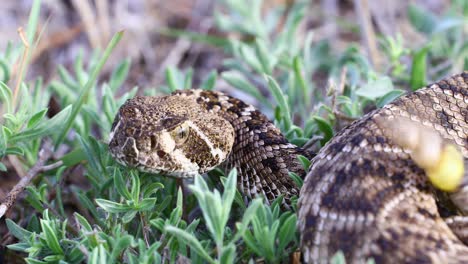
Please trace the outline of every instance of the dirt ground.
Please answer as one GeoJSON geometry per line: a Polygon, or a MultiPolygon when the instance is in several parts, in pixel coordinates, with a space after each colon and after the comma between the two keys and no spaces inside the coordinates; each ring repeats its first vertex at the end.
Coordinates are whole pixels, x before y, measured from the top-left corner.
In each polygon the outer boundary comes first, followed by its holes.
{"type": "MultiPolygon", "coordinates": [[[[235,38],[217,30],[212,16],[217,4],[215,0],[94,0],[43,0],[39,25],[40,38],[33,51],[33,66],[27,75],[31,79],[41,75],[46,81],[56,77],[58,64],[70,68],[81,49],[89,56],[91,48],[101,48],[105,46],[116,31],[125,30],[125,36],[107,64],[107,71],[124,58],[132,58],[131,76],[124,86],[156,87],[163,81],[164,71],[167,66],[177,66],[181,68],[193,67],[195,71],[194,77],[196,82],[214,68],[222,72],[221,60],[224,55],[222,50],[193,42],[184,38],[178,39],[161,34],[166,28],[173,28],[235,38]]],[[[360,42],[362,38],[358,21],[363,15],[363,8],[355,8],[357,3],[366,1],[351,1],[324,0],[310,2],[306,22],[302,27],[302,31],[313,30],[316,42],[322,39],[329,39],[337,50],[342,49],[351,42],[360,42]]],[[[404,36],[407,44],[417,45],[425,40],[409,25],[406,17],[407,7],[410,2],[415,2],[436,13],[443,11],[450,1],[444,0],[420,0],[416,1],[369,1],[369,13],[376,32],[394,36],[398,32],[404,36]]],[[[0,50],[4,50],[9,41],[19,41],[18,28],[26,25],[32,0],[5,0],[0,9],[0,50]]],[[[264,12],[283,6],[291,5],[292,0],[264,1],[264,12]]]]}

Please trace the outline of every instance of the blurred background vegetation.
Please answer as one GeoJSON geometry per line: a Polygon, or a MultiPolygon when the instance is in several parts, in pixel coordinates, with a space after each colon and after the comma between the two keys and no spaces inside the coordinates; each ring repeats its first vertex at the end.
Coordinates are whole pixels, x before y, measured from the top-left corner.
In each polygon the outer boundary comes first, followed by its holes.
{"type": "MultiPolygon", "coordinates": [[[[318,151],[341,128],[366,113],[442,77],[468,69],[468,1],[462,0],[369,1],[219,0],[132,0],[124,1],[94,0],[5,0],[0,9],[0,187],[0,262],[22,261],[25,256],[28,263],[99,263],[110,262],[149,263],[164,261],[184,261],[216,263],[262,261],[270,263],[299,261],[295,210],[281,212],[277,202],[270,206],[256,200],[247,206],[235,188],[235,170],[226,179],[219,169],[198,180],[186,190],[179,190],[172,179],[137,172],[117,165],[108,153],[106,144],[113,118],[120,104],[136,94],[154,95],[167,93],[176,89],[199,88],[223,91],[258,107],[272,119],[293,143],[318,151]],[[32,182],[23,193],[20,188],[15,197],[10,196],[21,181],[32,182]],[[222,192],[210,191],[215,186],[222,192]]],[[[333,262],[343,263],[342,255],[337,255],[333,262]]],[[[300,185],[302,181],[297,175],[291,175],[300,185]]]]}

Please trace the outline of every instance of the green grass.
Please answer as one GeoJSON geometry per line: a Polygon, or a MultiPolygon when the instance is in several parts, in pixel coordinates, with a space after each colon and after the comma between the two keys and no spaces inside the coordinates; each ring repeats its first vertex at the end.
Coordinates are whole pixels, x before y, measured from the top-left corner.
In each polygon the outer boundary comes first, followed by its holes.
{"type": "MultiPolygon", "coordinates": [[[[109,80],[98,81],[101,68],[122,35],[117,32],[105,51],[95,51],[89,60],[79,55],[71,72],[59,66],[59,78],[44,86],[40,75],[30,83],[20,80],[19,90],[15,91],[16,80],[10,80],[13,65],[24,56],[25,47],[20,43],[13,44],[0,54],[0,114],[0,171],[12,171],[5,164],[8,155],[16,156],[27,169],[37,162],[38,152],[44,139],[50,138],[57,149],[66,145],[70,150],[60,159],[63,163],[58,168],[41,173],[26,190],[26,199],[18,201],[14,210],[20,211],[25,218],[5,220],[10,232],[18,240],[8,248],[24,253],[27,263],[115,263],[145,263],[172,262],[179,258],[188,258],[194,263],[236,263],[262,259],[269,263],[287,262],[291,253],[299,249],[299,235],[296,229],[296,207],[291,211],[280,211],[280,199],[269,206],[257,198],[246,207],[236,187],[236,170],[225,176],[220,170],[211,171],[206,178],[197,177],[189,187],[193,194],[184,197],[173,179],[131,170],[118,165],[110,156],[106,143],[114,116],[122,102],[135,95],[137,87],[117,98],[117,91],[126,79],[131,62],[126,60],[115,66],[109,80]],[[65,186],[62,180],[78,166],[84,167],[82,178],[87,184],[65,186]],[[46,116],[48,102],[53,94],[63,109],[51,119],[46,116]],[[79,208],[66,206],[70,199],[79,201],[79,208]],[[21,105],[12,99],[17,91],[21,100],[21,105]]],[[[410,49],[401,37],[380,36],[380,51],[387,67],[378,73],[359,50],[357,44],[352,43],[341,53],[334,52],[327,40],[315,41],[314,31],[305,32],[304,41],[300,42],[298,26],[305,17],[306,3],[300,1],[291,8],[281,30],[274,32],[282,10],[274,10],[261,20],[261,1],[227,0],[217,2],[218,8],[214,16],[219,30],[246,36],[241,39],[213,37],[167,29],[164,34],[174,35],[222,48],[229,57],[222,62],[228,70],[219,74],[213,70],[198,87],[215,90],[217,81],[221,79],[233,87],[255,98],[263,112],[270,116],[292,143],[303,145],[313,139],[316,150],[324,145],[345,121],[362,117],[366,107],[382,107],[402,94],[446,75],[468,68],[468,49],[467,34],[468,6],[465,1],[453,1],[453,6],[441,17],[411,5],[408,14],[414,27],[428,38],[426,45],[410,49]],[[328,87],[319,87],[311,77],[319,74],[328,76],[334,82],[328,87]],[[438,62],[452,62],[438,69],[438,62]],[[411,64],[402,63],[409,58],[411,64]],[[429,72],[436,67],[438,72],[429,72]]],[[[167,92],[182,88],[192,88],[193,71],[170,67],[166,72],[166,85],[160,89],[167,92]]],[[[28,41],[33,44],[41,1],[34,1],[27,30],[28,41]]],[[[344,263],[343,254],[337,254],[331,262],[344,263]]],[[[304,167],[310,164],[303,159],[304,167]]],[[[292,175],[300,185],[301,180],[292,175]]]]}

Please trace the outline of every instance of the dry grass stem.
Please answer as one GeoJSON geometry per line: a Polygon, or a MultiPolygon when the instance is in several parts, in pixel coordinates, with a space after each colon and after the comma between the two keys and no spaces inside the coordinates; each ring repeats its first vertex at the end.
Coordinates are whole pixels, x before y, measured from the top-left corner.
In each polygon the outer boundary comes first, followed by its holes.
{"type": "Polygon", "coordinates": [[[36,163],[28,172],[12,189],[8,194],[4,200],[0,205],[0,218],[2,218],[5,214],[14,204],[18,196],[33,179],[41,172],[45,171],[45,168],[51,168],[44,165],[50,157],[51,157],[53,153],[52,146],[52,142],[47,140],[44,143],[38,155],[38,159],[36,163]]]}
{"type": "Polygon", "coordinates": [[[364,43],[368,51],[370,59],[372,63],[377,70],[381,69],[382,64],[382,60],[378,50],[377,42],[374,27],[373,28],[371,17],[368,0],[355,0],[354,2],[356,14],[360,21],[361,31],[361,35],[364,41],[364,43]]]}
{"type": "Polygon", "coordinates": [[[73,5],[77,10],[85,26],[88,37],[92,47],[95,48],[102,48],[102,41],[99,35],[99,27],[92,7],[88,0],[72,0],[73,5]]]}

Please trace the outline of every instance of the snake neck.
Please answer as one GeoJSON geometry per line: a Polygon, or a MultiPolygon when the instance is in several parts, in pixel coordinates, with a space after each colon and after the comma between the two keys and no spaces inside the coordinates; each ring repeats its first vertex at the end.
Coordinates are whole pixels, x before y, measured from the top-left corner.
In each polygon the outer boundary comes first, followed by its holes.
{"type": "Polygon", "coordinates": [[[290,177],[289,172],[293,172],[301,177],[305,177],[305,171],[298,159],[298,155],[302,155],[310,159],[312,155],[303,149],[289,142],[275,125],[263,114],[252,106],[236,98],[228,96],[220,92],[199,90],[176,92],[177,93],[190,93],[199,104],[208,111],[216,113],[223,117],[233,126],[235,133],[235,140],[231,151],[222,166],[227,171],[236,168],[238,172],[238,184],[242,193],[251,198],[262,196],[271,202],[281,195],[284,199],[284,204],[289,205],[291,197],[298,195],[300,189],[290,177]]]}

